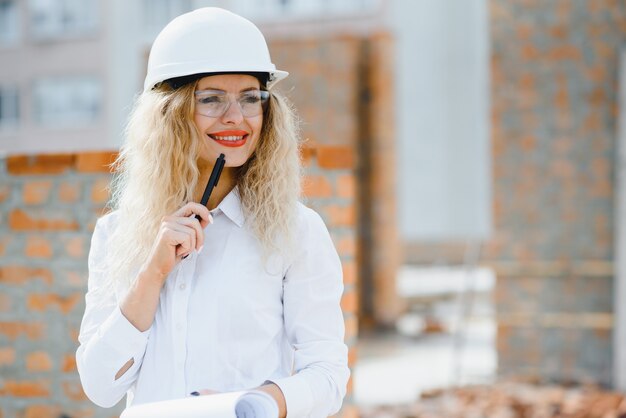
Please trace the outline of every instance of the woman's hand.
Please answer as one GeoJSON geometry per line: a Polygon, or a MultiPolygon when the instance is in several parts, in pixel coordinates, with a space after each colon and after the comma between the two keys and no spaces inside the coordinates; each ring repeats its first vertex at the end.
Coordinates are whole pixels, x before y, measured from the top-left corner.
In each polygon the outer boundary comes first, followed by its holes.
{"type": "MultiPolygon", "coordinates": [[[[252,389],[264,392],[271,396],[275,400],[278,407],[279,413],[279,418],[285,418],[287,413],[286,408],[286,401],[281,389],[274,383],[268,381],[259,387],[252,389]]],[[[206,395],[219,394],[220,392],[208,389],[204,389],[190,393],[191,396],[202,396],[206,395]]]]}
{"type": "Polygon", "coordinates": [[[206,207],[198,203],[190,202],[171,214],[162,218],[160,228],[147,260],[144,264],[143,270],[163,281],[179,261],[191,253],[194,249],[200,250],[204,243],[204,234],[203,230],[208,224],[213,222],[212,216],[206,207]],[[201,221],[196,220],[195,215],[200,215],[201,221]]]}

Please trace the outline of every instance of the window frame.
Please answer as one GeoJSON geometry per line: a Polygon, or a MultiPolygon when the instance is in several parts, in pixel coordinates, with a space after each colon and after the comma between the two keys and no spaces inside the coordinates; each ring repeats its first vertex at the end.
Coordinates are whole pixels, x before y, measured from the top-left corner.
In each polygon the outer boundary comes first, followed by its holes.
{"type": "MultiPolygon", "coordinates": [[[[14,47],[20,44],[22,37],[21,13],[19,1],[15,0],[0,0],[0,4],[1,3],[13,4],[14,22],[15,21],[13,39],[10,33],[6,38],[2,36],[2,29],[0,29],[0,48],[7,48],[14,47]]],[[[5,27],[10,27],[10,25],[6,26],[2,24],[2,20],[0,18],[0,28],[5,27]]],[[[11,22],[10,17],[7,21],[11,22]]]]}
{"type": "Polygon", "coordinates": [[[33,84],[32,91],[32,116],[33,122],[38,128],[71,130],[84,128],[101,122],[105,105],[104,94],[104,83],[99,77],[92,75],[81,75],[48,76],[37,79],[33,84]],[[56,114],[42,105],[42,95],[59,93],[68,95],[61,98],[59,107],[63,108],[66,103],[71,103],[85,98],[88,104],[95,107],[91,117],[80,113],[86,106],[67,106],[56,114]],[[80,89],[86,85],[87,89],[81,92],[80,89]],[[95,99],[89,98],[91,94],[95,95],[95,99]],[[63,110],[68,113],[63,115],[63,110]],[[88,83],[80,86],[84,82],[88,83]],[[51,90],[46,93],[46,89],[51,90]]]}
{"type": "Polygon", "coordinates": [[[73,39],[78,39],[97,35],[100,29],[101,22],[99,17],[100,13],[100,6],[98,0],[60,0],[60,3],[52,3],[45,0],[28,0],[29,12],[29,32],[30,38],[34,41],[40,42],[73,39]],[[36,23],[37,13],[52,15],[52,22],[47,29],[41,29],[41,24],[36,23]],[[75,9],[73,15],[73,22],[79,22],[80,24],[72,26],[67,24],[59,23],[64,14],[73,9],[75,9]],[[83,8],[86,9],[82,11],[75,8],[83,8]],[[44,9],[49,6],[49,10],[44,9]]]}
{"type": "Polygon", "coordinates": [[[21,124],[21,108],[20,110],[21,103],[20,88],[15,84],[0,84],[0,133],[12,133],[18,130],[21,124]],[[14,117],[12,121],[8,121],[2,117],[4,108],[8,101],[6,98],[6,91],[13,93],[14,102],[13,105],[13,111],[14,117]]]}

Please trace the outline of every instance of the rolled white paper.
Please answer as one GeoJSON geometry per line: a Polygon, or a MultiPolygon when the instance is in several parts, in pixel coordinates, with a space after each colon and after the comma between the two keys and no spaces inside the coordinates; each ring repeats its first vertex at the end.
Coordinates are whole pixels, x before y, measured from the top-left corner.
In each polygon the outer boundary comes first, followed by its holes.
{"type": "Polygon", "coordinates": [[[278,418],[278,407],[274,399],[266,393],[258,391],[243,391],[202,396],[195,396],[179,399],[142,404],[128,408],[121,414],[120,418],[278,418]]]}

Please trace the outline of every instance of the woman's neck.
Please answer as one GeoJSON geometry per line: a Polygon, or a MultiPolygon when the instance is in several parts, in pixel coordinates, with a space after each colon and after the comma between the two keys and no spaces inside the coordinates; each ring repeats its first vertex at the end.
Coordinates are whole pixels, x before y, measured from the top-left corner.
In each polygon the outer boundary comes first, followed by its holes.
{"type": "MultiPolygon", "coordinates": [[[[218,182],[216,186],[213,190],[210,198],[206,206],[210,210],[214,209],[230,192],[236,185],[235,172],[235,168],[231,167],[224,167],[221,174],[218,182]]],[[[213,169],[213,164],[202,164],[199,161],[198,166],[200,173],[200,177],[194,193],[194,202],[201,202],[201,200],[213,169]]]]}

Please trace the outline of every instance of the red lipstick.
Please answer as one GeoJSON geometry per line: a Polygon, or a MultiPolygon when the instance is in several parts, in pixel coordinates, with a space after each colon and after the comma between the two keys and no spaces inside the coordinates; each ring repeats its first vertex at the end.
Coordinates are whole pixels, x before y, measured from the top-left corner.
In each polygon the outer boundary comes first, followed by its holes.
{"type": "Polygon", "coordinates": [[[248,132],[241,130],[227,130],[215,132],[208,134],[209,137],[221,145],[228,147],[239,147],[245,144],[248,136],[248,132]]]}

